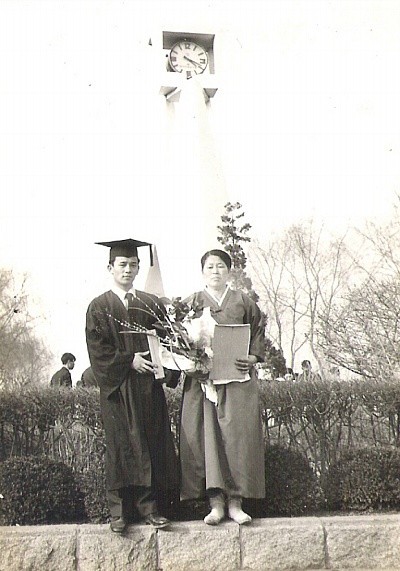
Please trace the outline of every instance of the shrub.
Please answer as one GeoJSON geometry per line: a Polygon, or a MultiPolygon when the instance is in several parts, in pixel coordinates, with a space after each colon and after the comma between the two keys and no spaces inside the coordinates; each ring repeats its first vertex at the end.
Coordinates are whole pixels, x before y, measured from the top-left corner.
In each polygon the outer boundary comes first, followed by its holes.
{"type": "Polygon", "coordinates": [[[27,525],[74,522],[82,521],[85,516],[83,498],[76,484],[72,470],[63,463],[54,461],[42,456],[29,456],[10,459],[0,464],[0,521],[6,525],[27,525]]]}
{"type": "Polygon", "coordinates": [[[359,511],[389,509],[398,509],[400,505],[400,450],[384,448],[364,448],[356,450],[349,450],[341,454],[339,460],[330,467],[324,485],[328,508],[332,510],[354,510],[359,511]]]}
{"type": "Polygon", "coordinates": [[[92,457],[90,470],[86,470],[77,475],[79,486],[84,496],[85,511],[88,519],[91,523],[106,523],[109,519],[109,511],[106,493],[106,486],[104,462],[104,458],[99,455],[92,457]]]}
{"type": "Polygon", "coordinates": [[[62,427],[63,433],[77,423],[83,423],[96,434],[101,432],[99,396],[97,390],[84,390],[56,389],[52,387],[31,387],[22,390],[10,389],[1,391],[0,408],[0,460],[5,460],[11,456],[25,456],[52,453],[52,444],[56,444],[62,427]]]}
{"type": "Polygon", "coordinates": [[[265,460],[266,484],[265,514],[271,516],[296,516],[310,513],[318,509],[322,504],[322,492],[315,474],[307,458],[298,451],[278,445],[266,446],[265,460]]]}
{"type": "Polygon", "coordinates": [[[91,429],[95,434],[102,433],[102,425],[100,407],[100,399],[99,390],[95,387],[81,387],[73,390],[75,407],[74,412],[74,419],[78,420],[83,424],[91,429]]]}

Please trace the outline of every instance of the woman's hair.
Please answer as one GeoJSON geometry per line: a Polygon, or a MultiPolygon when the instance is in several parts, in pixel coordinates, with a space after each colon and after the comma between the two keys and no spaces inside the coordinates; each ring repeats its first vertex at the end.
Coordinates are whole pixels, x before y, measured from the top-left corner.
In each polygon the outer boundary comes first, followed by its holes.
{"type": "Polygon", "coordinates": [[[217,249],[213,249],[213,250],[208,251],[202,256],[201,261],[201,267],[203,271],[204,267],[204,266],[209,256],[216,256],[220,258],[226,265],[229,271],[231,269],[232,263],[231,257],[230,257],[228,253],[222,250],[217,249]]]}

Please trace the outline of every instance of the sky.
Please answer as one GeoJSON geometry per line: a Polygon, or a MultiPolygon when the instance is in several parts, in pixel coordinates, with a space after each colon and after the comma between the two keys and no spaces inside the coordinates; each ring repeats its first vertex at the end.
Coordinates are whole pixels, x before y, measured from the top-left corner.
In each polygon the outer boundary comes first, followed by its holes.
{"type": "MultiPolygon", "coordinates": [[[[311,216],[336,232],[371,218],[382,220],[388,217],[400,185],[400,107],[399,102],[400,2],[385,0],[249,0],[245,3],[232,1],[38,0],[2,0],[0,7],[0,180],[2,192],[0,219],[0,264],[31,276],[29,293],[34,310],[42,318],[40,330],[55,358],[48,368],[58,368],[60,355],[67,350],[77,355],[74,382],[88,364],[84,335],[85,312],[90,299],[108,289],[107,253],[93,242],[130,237],[156,242],[166,295],[185,295],[202,286],[198,260],[204,246],[215,246],[215,227],[225,201],[240,202],[252,227],[252,237],[262,242],[273,233],[311,216]],[[165,75],[165,55],[156,47],[162,30],[215,33],[216,94],[207,106],[199,101],[194,87],[184,89],[179,103],[167,104],[159,89],[165,75]],[[208,145],[199,146],[198,137],[208,145]]],[[[138,287],[143,287],[147,262],[144,256],[138,287]]]]}

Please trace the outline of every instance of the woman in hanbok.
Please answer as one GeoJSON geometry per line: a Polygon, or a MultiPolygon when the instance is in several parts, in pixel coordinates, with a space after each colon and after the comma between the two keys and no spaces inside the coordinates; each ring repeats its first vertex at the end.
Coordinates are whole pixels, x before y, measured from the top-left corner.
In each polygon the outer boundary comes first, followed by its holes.
{"type": "Polygon", "coordinates": [[[238,373],[238,379],[216,379],[206,383],[188,374],[184,383],[180,433],[181,487],[181,500],[207,497],[212,511],[203,519],[207,525],[218,525],[227,515],[238,524],[251,523],[251,516],[242,510],[242,498],[265,498],[264,446],[259,394],[254,365],[263,360],[265,351],[263,318],[260,310],[254,301],[242,291],[232,289],[227,285],[231,267],[231,257],[223,250],[210,250],[200,259],[205,283],[205,289],[190,296],[187,301],[195,311],[195,317],[200,317],[206,309],[217,324],[250,324],[250,339],[248,355],[233,360],[238,373]]]}

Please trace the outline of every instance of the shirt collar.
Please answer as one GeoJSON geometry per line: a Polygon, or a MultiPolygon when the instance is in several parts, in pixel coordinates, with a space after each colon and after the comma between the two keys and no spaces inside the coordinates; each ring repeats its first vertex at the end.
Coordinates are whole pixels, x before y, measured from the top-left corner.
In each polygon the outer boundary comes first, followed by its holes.
{"type": "Polygon", "coordinates": [[[111,291],[117,295],[124,305],[125,305],[125,297],[126,293],[132,293],[135,297],[136,295],[136,290],[133,288],[132,288],[127,292],[124,290],[115,285],[114,284],[111,288],[111,291]]]}

